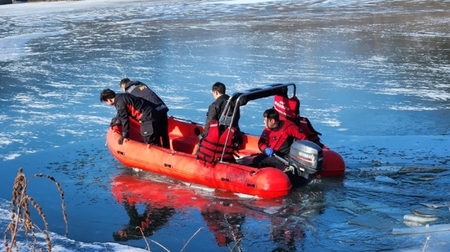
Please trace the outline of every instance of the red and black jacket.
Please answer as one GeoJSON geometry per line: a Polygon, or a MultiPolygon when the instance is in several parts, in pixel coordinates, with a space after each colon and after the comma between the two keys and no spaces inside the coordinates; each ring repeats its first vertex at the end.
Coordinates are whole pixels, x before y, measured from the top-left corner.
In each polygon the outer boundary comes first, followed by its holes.
{"type": "Polygon", "coordinates": [[[292,122],[287,120],[280,120],[278,126],[273,129],[265,128],[262,133],[258,142],[258,148],[262,151],[269,147],[273,149],[276,154],[282,156],[289,154],[290,147],[295,140],[307,140],[306,136],[302,133],[300,128],[292,122]]]}
{"type": "Polygon", "coordinates": [[[117,111],[116,117],[122,125],[122,136],[128,137],[129,130],[130,126],[129,121],[129,117],[131,117],[138,121],[143,121],[156,120],[159,115],[155,109],[157,106],[153,103],[141,98],[132,95],[127,93],[121,94],[116,94],[115,98],[114,105],[117,111]]]}

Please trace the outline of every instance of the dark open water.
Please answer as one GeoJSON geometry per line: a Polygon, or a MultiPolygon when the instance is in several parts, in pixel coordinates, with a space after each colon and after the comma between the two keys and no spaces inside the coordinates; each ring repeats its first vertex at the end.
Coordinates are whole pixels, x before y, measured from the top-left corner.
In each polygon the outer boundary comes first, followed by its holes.
{"type": "MultiPolygon", "coordinates": [[[[151,251],[164,251],[156,242],[173,251],[205,251],[313,251],[449,251],[448,232],[426,232],[422,234],[393,234],[393,231],[410,232],[408,227],[430,225],[432,230],[449,222],[449,161],[450,39],[447,26],[450,20],[449,1],[101,1],[94,0],[56,3],[20,3],[0,6],[0,156],[1,162],[0,227],[7,227],[9,216],[12,183],[19,167],[23,167],[28,179],[35,173],[49,174],[59,181],[64,189],[70,233],[66,239],[59,196],[53,183],[39,178],[30,181],[28,192],[44,208],[56,251],[130,251],[147,246],[141,238],[120,243],[113,239],[113,233],[128,229],[144,221],[151,251]],[[147,218],[131,218],[113,194],[121,179],[137,178],[113,159],[104,145],[104,135],[114,111],[98,101],[99,92],[106,87],[118,90],[118,81],[125,76],[148,83],[167,103],[173,116],[203,122],[207,107],[212,101],[210,86],[216,81],[224,81],[230,93],[266,84],[292,82],[297,83],[302,115],[308,117],[329,147],[341,153],[347,163],[347,172],[344,178],[322,180],[294,191],[284,199],[274,200],[236,199],[205,190],[186,187],[178,182],[143,174],[138,175],[150,181],[140,186],[153,194],[137,201],[137,211],[142,216],[148,203],[147,218]],[[433,215],[434,220],[420,218],[407,222],[412,209],[433,215]],[[432,204],[436,209],[427,208],[421,203],[432,204]]],[[[272,104],[267,100],[260,103],[251,103],[243,109],[240,125],[245,132],[259,134],[263,128],[261,113],[272,104]]]]}

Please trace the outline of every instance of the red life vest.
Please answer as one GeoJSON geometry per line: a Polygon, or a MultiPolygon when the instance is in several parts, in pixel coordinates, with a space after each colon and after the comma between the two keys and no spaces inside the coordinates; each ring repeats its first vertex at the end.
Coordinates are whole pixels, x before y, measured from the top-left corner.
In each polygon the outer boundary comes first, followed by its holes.
{"type": "Polygon", "coordinates": [[[206,162],[213,164],[220,160],[224,152],[223,161],[234,162],[234,150],[233,141],[234,133],[236,129],[233,127],[230,129],[226,128],[223,133],[220,133],[219,125],[217,121],[211,121],[209,130],[207,135],[201,140],[197,154],[197,158],[206,162]],[[226,138],[228,134],[228,139],[226,138]]]}
{"type": "Polygon", "coordinates": [[[311,141],[317,144],[321,147],[325,147],[324,146],[320,141],[319,135],[321,135],[321,133],[315,130],[307,117],[298,117],[296,121],[298,122],[296,123],[300,128],[304,134],[305,134],[309,141],[311,141]]]}
{"type": "Polygon", "coordinates": [[[216,151],[216,154],[218,154],[217,159],[221,159],[220,158],[223,152],[224,153],[223,158],[224,161],[230,162],[234,162],[235,160],[234,155],[235,151],[233,141],[234,136],[236,129],[235,127],[231,127],[231,130],[228,126],[221,135],[219,141],[218,147],[216,151]]]}
{"type": "Polygon", "coordinates": [[[294,96],[290,98],[278,95],[274,95],[274,109],[283,117],[290,118],[294,118],[298,117],[300,113],[299,108],[300,110],[300,103],[299,99],[295,96],[294,96]]]}
{"type": "Polygon", "coordinates": [[[276,95],[274,97],[274,109],[278,111],[280,115],[280,119],[287,119],[295,123],[302,131],[306,136],[308,140],[313,142],[317,144],[321,147],[325,147],[320,141],[320,137],[321,133],[315,130],[307,117],[300,117],[300,103],[299,99],[295,96],[289,98],[284,96],[276,95]]]}

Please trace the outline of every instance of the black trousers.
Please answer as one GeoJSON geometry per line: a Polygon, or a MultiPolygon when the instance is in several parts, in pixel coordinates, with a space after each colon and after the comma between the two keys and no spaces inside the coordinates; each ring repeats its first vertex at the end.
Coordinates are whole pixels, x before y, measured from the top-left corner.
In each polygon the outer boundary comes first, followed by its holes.
{"type": "Polygon", "coordinates": [[[141,121],[141,135],[143,136],[144,142],[155,145],[170,149],[170,140],[168,132],[168,121],[167,112],[158,112],[156,113],[152,113],[152,115],[147,117],[141,121]]]}
{"type": "Polygon", "coordinates": [[[276,158],[272,156],[267,156],[266,154],[262,153],[255,157],[254,158],[252,162],[252,167],[260,168],[265,167],[274,167],[280,169],[284,169],[285,164],[283,162],[276,158]]]}
{"type": "Polygon", "coordinates": [[[166,148],[170,149],[170,140],[168,130],[168,119],[167,112],[163,112],[162,114],[161,112],[161,118],[159,126],[161,141],[162,139],[162,145],[165,149],[166,148]]]}
{"type": "Polygon", "coordinates": [[[158,125],[158,121],[153,118],[142,121],[141,122],[141,134],[145,143],[151,144],[154,145],[161,146],[160,132],[158,125]]]}

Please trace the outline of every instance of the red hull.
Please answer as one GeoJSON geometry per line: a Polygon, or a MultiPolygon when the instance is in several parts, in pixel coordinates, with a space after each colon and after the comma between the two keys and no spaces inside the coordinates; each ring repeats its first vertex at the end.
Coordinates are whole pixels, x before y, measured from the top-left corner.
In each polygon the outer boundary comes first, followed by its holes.
{"type": "MultiPolygon", "coordinates": [[[[196,159],[195,153],[198,141],[193,129],[201,126],[191,122],[187,122],[169,117],[169,134],[171,141],[171,150],[142,143],[142,138],[139,133],[139,125],[135,122],[131,124],[130,135],[130,140],[126,140],[121,146],[117,143],[120,136],[120,130],[116,128],[109,129],[106,136],[107,145],[113,156],[126,166],[132,167],[163,175],[183,181],[237,193],[252,195],[264,198],[273,198],[287,195],[292,187],[291,183],[288,177],[283,171],[270,167],[259,169],[235,163],[220,162],[212,166],[196,159]]],[[[332,150],[324,149],[323,171],[319,175],[323,177],[332,176],[344,175],[345,165],[341,156],[332,150]]],[[[239,152],[239,156],[244,156],[259,153],[257,145],[258,136],[244,135],[244,142],[239,152]]]]}
{"type": "MultiPolygon", "coordinates": [[[[246,212],[251,215],[255,216],[259,213],[250,210],[238,204],[239,198],[229,193],[225,192],[222,194],[216,192],[212,193],[198,189],[192,188],[179,184],[168,184],[164,182],[155,181],[151,178],[135,176],[127,174],[118,174],[111,182],[112,193],[118,202],[127,202],[131,204],[150,204],[154,207],[159,208],[166,207],[170,207],[178,209],[195,208],[205,212],[209,208],[215,208],[223,212],[230,213],[235,213],[246,214],[246,212]],[[221,204],[213,199],[218,196],[221,202],[229,200],[232,205],[221,204]]],[[[283,199],[272,199],[262,200],[252,201],[253,208],[264,209],[268,207],[283,207],[283,199]]]]}

